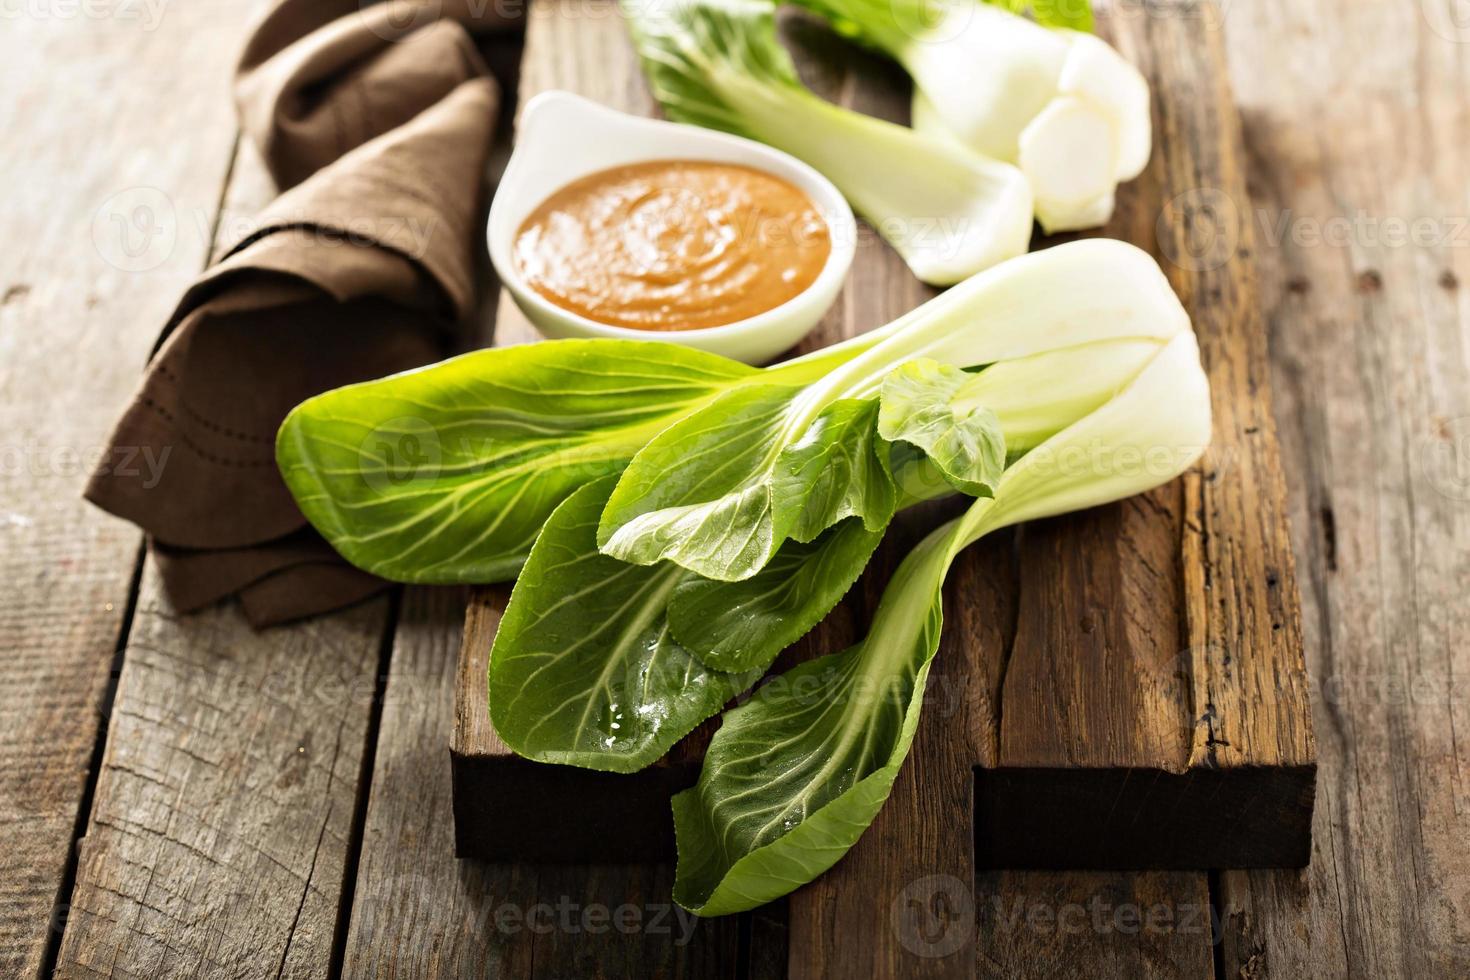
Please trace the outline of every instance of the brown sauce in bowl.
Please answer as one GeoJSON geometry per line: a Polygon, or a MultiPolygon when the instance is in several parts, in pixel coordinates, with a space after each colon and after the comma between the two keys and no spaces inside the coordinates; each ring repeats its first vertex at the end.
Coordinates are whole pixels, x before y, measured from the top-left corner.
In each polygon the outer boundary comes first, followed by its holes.
{"type": "Polygon", "coordinates": [[[533,211],[517,232],[514,248],[516,266],[532,289],[556,306],[604,324],[649,331],[687,330],[726,325],[774,309],[804,291],[817,279],[831,252],[830,230],[814,204],[801,190],[777,176],[742,165],[669,159],[622,166],[588,175],[556,191],[533,211]]]}

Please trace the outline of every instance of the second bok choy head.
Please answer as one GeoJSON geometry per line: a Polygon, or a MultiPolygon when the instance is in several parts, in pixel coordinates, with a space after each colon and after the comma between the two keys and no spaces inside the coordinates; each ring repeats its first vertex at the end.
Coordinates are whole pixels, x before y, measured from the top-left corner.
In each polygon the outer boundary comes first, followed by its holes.
{"type": "Polygon", "coordinates": [[[949,285],[1027,250],[1033,219],[1030,186],[1019,170],[956,143],[835,106],[817,97],[803,85],[774,28],[775,5],[767,0],[624,0],[622,6],[653,93],[670,118],[754,138],[791,153],[824,173],[900,255],[919,279],[935,285],[949,285]]]}
{"type": "Polygon", "coordinates": [[[902,64],[914,80],[913,122],[919,132],[946,136],[988,157],[1017,164],[1031,183],[1037,220],[1048,233],[1105,224],[1113,211],[1115,186],[1140,175],[1152,150],[1149,89],[1141,74],[1106,43],[1089,33],[1091,19],[1085,0],[1035,5],[1036,22],[981,0],[796,0],[800,4],[830,20],[837,29],[883,51],[902,64]]]}

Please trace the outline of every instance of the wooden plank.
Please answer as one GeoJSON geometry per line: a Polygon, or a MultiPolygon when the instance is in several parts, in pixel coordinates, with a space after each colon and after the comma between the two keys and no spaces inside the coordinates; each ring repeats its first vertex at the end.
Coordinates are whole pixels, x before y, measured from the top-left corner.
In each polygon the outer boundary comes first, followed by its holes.
{"type": "Polygon", "coordinates": [[[388,605],[386,598],[306,625],[254,633],[233,605],[185,617],[172,616],[150,560],[126,653],[90,821],[85,835],[58,963],[58,975],[255,976],[320,976],[328,970],[351,842],[362,757],[368,734],[388,605]]]}
{"type": "MultiPolygon", "coordinates": [[[[1009,665],[994,717],[1003,719],[998,763],[980,767],[977,820],[984,866],[1188,868],[1300,865],[1307,859],[1315,772],[1292,557],[1284,521],[1284,494],[1266,390],[1266,357],[1245,241],[1215,261],[1192,252],[1210,212],[1195,198],[1202,180],[1217,194],[1243,185],[1243,162],[1217,32],[1196,33],[1187,9],[1168,17],[1115,16],[1112,29],[1121,48],[1151,75],[1158,98],[1158,151],[1148,173],[1122,190],[1118,214],[1105,232],[1154,246],[1196,321],[1216,400],[1216,441],[1201,467],[1187,479],[1121,505],[1038,525],[1022,535],[1016,641],[994,652],[1009,665]]],[[[634,111],[647,106],[615,72],[636,70],[614,23],[552,18],[531,32],[528,81],[568,66],[571,86],[634,111]],[[539,32],[555,39],[555,59],[535,58],[539,32]],[[587,50],[563,63],[561,53],[581,43],[587,50]]],[[[472,723],[460,745],[465,823],[480,829],[497,800],[496,780],[544,781],[549,798],[577,793],[574,774],[526,768],[482,724],[472,723]]],[[[609,813],[639,817],[576,839],[547,839],[544,849],[578,857],[598,846],[666,853],[668,840],[640,832],[653,805],[638,794],[665,790],[671,765],[682,779],[699,754],[685,746],[665,766],[618,784],[585,776],[588,791],[627,794],[609,813]]],[[[864,248],[847,292],[820,339],[846,335],[855,309],[875,322],[925,296],[883,247],[864,248]]],[[[902,83],[874,61],[853,74],[808,43],[802,63],[819,90],[880,115],[902,115],[902,83]]],[[[483,720],[483,658],[499,615],[495,601],[474,602],[467,622],[466,718],[483,720]]],[[[507,337],[515,342],[533,336],[517,311],[506,306],[507,337]]],[[[473,832],[475,841],[498,843],[500,834],[473,832]]]]}
{"type": "Polygon", "coordinates": [[[1215,435],[1203,462],[1183,480],[1110,507],[1032,525],[1020,533],[1020,610],[1001,695],[1000,767],[979,770],[977,821],[984,865],[1019,867],[1167,868],[1301,866],[1309,853],[1315,758],[1283,479],[1270,409],[1269,368],[1252,264],[1249,231],[1227,243],[1211,237],[1215,199],[1242,199],[1245,186],[1244,160],[1219,31],[1201,29],[1193,7],[1164,4],[1151,16],[1116,15],[1103,21],[1118,48],[1148,76],[1155,96],[1155,152],[1147,173],[1120,190],[1118,212],[1102,233],[1151,247],[1190,313],[1212,387],[1215,435]]]}
{"type": "MultiPolygon", "coordinates": [[[[465,805],[464,795],[455,792],[445,741],[494,739],[484,701],[485,663],[461,661],[461,650],[489,650],[489,644],[463,643],[467,594],[460,590],[408,589],[396,627],[343,965],[343,976],[483,977],[488,976],[731,977],[738,958],[741,923],[732,919],[696,923],[670,903],[671,868],[649,864],[572,866],[530,863],[537,857],[567,857],[523,852],[518,863],[500,865],[455,859],[476,849],[476,842],[454,839],[466,822],[445,819],[451,808],[465,805]],[[465,671],[474,671],[480,683],[464,680],[465,671]]],[[[492,330],[505,342],[535,339],[530,326],[492,290],[483,298],[484,312],[469,340],[472,347],[488,341],[492,330]]],[[[566,825],[568,812],[582,814],[588,826],[611,801],[601,796],[591,809],[584,794],[572,800],[540,799],[540,819],[566,825]]],[[[659,809],[647,822],[666,819],[668,788],[638,795],[639,802],[657,798],[659,809]]],[[[524,835],[525,825],[486,826],[484,832],[524,835]]],[[[514,66],[514,52],[495,49],[492,63],[514,66]]],[[[477,604],[482,610],[503,607],[501,598],[477,604]]],[[[561,54],[577,52],[556,41],[548,50],[561,54]]],[[[517,790],[499,779],[489,781],[505,793],[517,790]]]]}
{"type": "Polygon", "coordinates": [[[992,871],[981,874],[976,912],[981,936],[978,977],[988,980],[1092,980],[1106,977],[1133,980],[1208,980],[1213,974],[1211,905],[1205,875],[1195,872],[1151,872],[1147,873],[992,871]]]}
{"type": "MultiPolygon", "coordinates": [[[[0,889],[0,976],[38,976],[65,915],[63,887],[111,687],[114,656],[130,605],[141,537],[135,529],[83,503],[82,486],[178,292],[204,263],[212,219],[234,139],[225,80],[248,10],[240,3],[216,2],[163,7],[157,4],[105,5],[104,15],[46,4],[7,9],[0,38],[0,124],[7,195],[0,209],[7,245],[0,253],[0,426],[6,434],[0,473],[0,628],[6,651],[0,662],[0,823],[5,829],[4,885],[0,889]]],[[[115,459],[113,465],[157,465],[160,461],[115,459]]]]}
{"type": "MultiPolygon", "coordinates": [[[[740,929],[737,919],[697,920],[671,904],[672,868],[657,864],[570,866],[456,861],[450,812],[451,774],[445,747],[452,725],[465,594],[455,590],[408,590],[394,643],[343,969],[344,976],[485,977],[733,977],[740,929]]],[[[602,802],[585,797],[560,818],[589,816],[602,802]]]]}
{"type": "MultiPolygon", "coordinates": [[[[1118,894],[1173,895],[1180,908],[1209,905],[1204,874],[1133,874],[1097,878],[985,874],[975,892],[968,767],[981,765],[980,857],[987,864],[1200,867],[1221,858],[1242,864],[1302,860],[1313,775],[1291,564],[1264,377],[1265,358],[1245,256],[1209,269],[1190,259],[1193,214],[1164,206],[1198,179],[1240,183],[1241,160],[1218,39],[1189,34],[1187,18],[1113,18],[1119,45],[1154,77],[1161,148],[1148,175],[1128,188],[1111,233],[1158,246],[1177,288],[1195,316],[1220,406],[1216,447],[1197,477],[1128,504],[1026,530],[1021,536],[1014,570],[1003,538],[962,561],[951,584],[949,647],[962,644],[935,673],[939,694],[952,683],[961,707],[945,716],[928,712],[906,772],[872,830],[837,868],[791,898],[790,969],[799,976],[861,970],[954,975],[973,972],[977,928],[983,963],[1004,963],[990,949],[1006,942],[1028,950],[1029,962],[1064,968],[1076,951],[1045,955],[1046,943],[1018,943],[975,915],[981,900],[1106,888],[1118,894]],[[943,908],[937,922],[908,914],[915,886],[943,908]],[[1026,774],[1044,773],[1059,795],[1037,808],[1026,774]],[[1050,824],[1046,840],[1072,845],[1046,854],[1032,829],[1050,824]],[[1272,849],[1256,845],[1274,832],[1285,843],[1272,849]],[[1219,473],[1227,462],[1238,484],[1226,486],[1219,473]],[[920,951],[906,947],[904,933],[917,931],[920,951]],[[1015,626],[1001,625],[1014,605],[1015,626]]],[[[529,27],[525,96],[554,83],[639,112],[646,101],[610,73],[634,68],[608,23],[579,23],[546,5],[529,27]]],[[[813,339],[823,343],[871,327],[921,301],[925,294],[890,253],[870,239],[840,304],[813,339]]],[[[483,703],[484,662],[504,592],[487,592],[470,607],[455,760],[517,764],[486,724],[483,703]]],[[[851,73],[822,55],[820,44],[803,46],[802,68],[819,92],[876,114],[902,117],[902,83],[875,61],[851,73]]],[[[1208,934],[1168,928],[1138,943],[1118,942],[1118,957],[1209,970],[1208,934]]],[[[894,542],[844,608],[796,651],[839,649],[849,642],[899,549],[894,542]]],[[[527,783],[515,794],[498,794],[502,809],[525,798],[527,783]]],[[[508,848],[528,846],[524,835],[494,839],[508,848]]],[[[514,341],[532,336],[519,325],[506,331],[514,341]]]]}
{"type": "MultiPolygon", "coordinates": [[[[340,904],[351,858],[362,762],[370,732],[382,645],[391,618],[385,597],[336,615],[288,627],[254,632],[233,604],[182,617],[173,615],[151,557],[145,567],[117,691],[57,963],[58,976],[102,974],[178,976],[325,976],[333,958],[340,904]]],[[[241,141],[223,200],[214,250],[232,245],[245,221],[276,193],[250,143],[241,141]]]]}
{"type": "Polygon", "coordinates": [[[1224,977],[1470,976],[1470,794],[1470,722],[1463,680],[1469,675],[1470,499],[1466,483],[1470,420],[1470,229],[1462,153],[1470,135],[1465,99],[1470,56],[1464,12],[1446,0],[1330,3],[1315,0],[1288,6],[1260,2],[1231,6],[1226,35],[1252,163],[1250,192],[1231,201],[1257,238],[1273,355],[1273,380],[1305,607],[1306,649],[1313,685],[1322,769],[1311,867],[1303,873],[1256,872],[1221,875],[1224,977]]]}
{"type": "MultiPolygon", "coordinates": [[[[946,627],[914,748],[885,808],[853,851],[827,874],[791,897],[791,971],[793,976],[887,975],[1019,978],[1208,976],[1212,971],[1209,894],[1204,873],[1135,873],[975,871],[977,853],[991,865],[1010,861],[1006,843],[987,838],[981,815],[1018,807],[1029,787],[1000,796],[995,782],[975,782],[970,774],[1000,771],[1017,710],[1032,733],[1041,728],[1043,705],[1012,696],[1018,687],[1014,672],[1042,663],[1051,642],[1069,643],[1074,654],[1087,648],[1058,626],[1085,595],[1087,609],[1119,603],[1144,627],[1164,631],[1175,619],[1176,593],[1125,588],[1149,569],[1117,552],[1109,532],[1124,524],[1161,554],[1160,563],[1175,562],[1179,523],[1164,521],[1164,534],[1155,535],[1151,526],[1161,518],[1150,509],[1134,514],[1126,506],[1057,522],[1046,531],[1059,537],[1060,523],[1075,523],[1065,548],[1052,543],[1046,556],[1033,528],[1016,542],[1003,535],[971,548],[945,583],[946,627]],[[1067,582],[1065,569],[1078,569],[1105,553],[1113,553],[1108,581],[1067,582]],[[981,805],[972,830],[972,798],[981,805]]],[[[1163,746],[1182,759],[1180,708],[1185,693],[1177,686],[1163,695],[1127,672],[1099,691],[1074,683],[1068,691],[1073,703],[1101,715],[1119,703],[1137,706],[1154,693],[1155,712],[1133,732],[1161,758],[1163,746]]],[[[1126,191],[1116,224],[1124,228],[1159,192],[1145,183],[1126,191]]],[[[1058,756],[1043,740],[1033,739],[1048,784],[1056,784],[1058,756]]],[[[1047,719],[1060,736],[1077,738],[1078,718],[1047,719]]],[[[1142,653],[1146,637],[1123,634],[1124,652],[1142,653]]],[[[1116,37],[1129,27],[1113,21],[1102,25],[1116,37]]],[[[1154,78],[1156,88],[1174,80],[1154,78]]]]}
{"type": "MultiPolygon", "coordinates": [[[[499,739],[489,722],[485,682],[488,654],[510,589],[497,587],[475,590],[466,614],[456,698],[456,721],[451,744],[455,785],[456,846],[462,857],[566,861],[671,859],[674,839],[667,801],[672,792],[694,781],[703,752],[699,739],[688,739],[655,766],[634,775],[617,775],[526,763],[499,739]],[[568,822],[560,818],[576,800],[593,796],[602,804],[589,820],[568,822]]],[[[624,111],[648,116],[656,112],[615,2],[608,0],[551,0],[530,7],[519,85],[520,105],[549,88],[571,91],[624,111]]],[[[539,335],[507,293],[502,295],[496,310],[494,340],[499,347],[539,340],[539,335]]]]}

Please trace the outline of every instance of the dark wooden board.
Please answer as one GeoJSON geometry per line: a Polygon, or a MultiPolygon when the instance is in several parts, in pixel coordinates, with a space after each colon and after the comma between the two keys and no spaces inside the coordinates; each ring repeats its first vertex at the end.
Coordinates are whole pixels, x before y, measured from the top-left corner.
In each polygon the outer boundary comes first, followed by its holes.
{"type": "MultiPolygon", "coordinates": [[[[1006,582],[987,582],[989,596],[1011,595],[1015,623],[1009,635],[977,636],[951,626],[957,656],[976,660],[986,699],[970,724],[998,740],[991,757],[972,752],[980,790],[976,816],[982,866],[1168,868],[1302,865],[1308,854],[1315,768],[1292,558],[1284,517],[1284,492],[1269,406],[1264,340],[1246,239],[1219,255],[1208,252],[1214,195],[1244,193],[1243,161],[1218,32],[1195,32],[1187,17],[1118,17],[1110,28],[1117,45],[1149,74],[1156,93],[1156,152],[1148,172],[1121,192],[1119,211],[1105,233],[1152,246],[1192,314],[1215,391],[1216,440],[1202,464],[1180,481],[1118,505],[1023,528],[1006,582]]],[[[667,854],[667,835],[646,830],[659,796],[697,769],[697,737],[649,773],[613,778],[525,764],[499,743],[484,717],[483,664],[505,592],[487,589],[472,604],[467,621],[460,727],[455,747],[462,852],[506,856],[523,848],[583,861],[604,845],[621,857],[641,843],[648,855],[667,854]],[[494,808],[512,825],[526,826],[523,817],[505,810],[506,786],[544,791],[525,794],[554,815],[558,800],[585,791],[613,801],[608,824],[560,832],[552,822],[543,841],[501,835],[494,808]]],[[[531,20],[522,98],[549,87],[570,88],[633,112],[652,111],[620,24],[549,16],[531,20]]],[[[843,300],[804,347],[831,342],[909,309],[927,295],[887,249],[872,243],[862,250],[843,300]]],[[[803,61],[817,87],[875,115],[901,115],[903,88],[876,62],[848,75],[809,44],[803,61]]],[[[535,338],[508,300],[501,308],[501,343],[535,338]]],[[[975,594],[951,587],[950,617],[963,614],[975,594]]],[[[830,650],[830,628],[814,644],[830,650]]]]}

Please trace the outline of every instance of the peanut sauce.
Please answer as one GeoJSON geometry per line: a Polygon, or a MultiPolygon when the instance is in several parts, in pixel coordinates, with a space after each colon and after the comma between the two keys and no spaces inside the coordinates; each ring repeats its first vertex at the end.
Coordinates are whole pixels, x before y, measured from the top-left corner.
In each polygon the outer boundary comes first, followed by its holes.
{"type": "Polygon", "coordinates": [[[830,231],[816,207],[801,190],[774,175],[741,165],[668,159],[603,170],[568,184],[541,203],[522,224],[515,241],[516,264],[531,287],[554,305],[605,324],[650,331],[690,330],[729,324],[775,308],[804,291],[819,276],[831,251],[830,231]]]}

